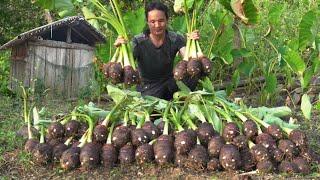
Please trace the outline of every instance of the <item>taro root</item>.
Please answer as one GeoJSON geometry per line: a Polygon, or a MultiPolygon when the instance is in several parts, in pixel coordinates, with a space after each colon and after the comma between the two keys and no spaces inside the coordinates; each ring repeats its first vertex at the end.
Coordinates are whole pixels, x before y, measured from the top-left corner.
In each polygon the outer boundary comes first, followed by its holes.
{"type": "Polygon", "coordinates": [[[105,125],[99,124],[101,125],[97,125],[94,129],[93,133],[94,137],[94,140],[100,143],[105,143],[107,139],[107,127],[105,125]]]}
{"type": "Polygon", "coordinates": [[[202,68],[201,61],[200,61],[197,59],[193,58],[189,60],[187,64],[187,72],[191,77],[195,77],[199,75],[201,72],[202,68]]]}
{"type": "MultiPolygon", "coordinates": [[[[165,124],[164,121],[160,121],[160,122],[157,126],[157,127],[160,131],[160,135],[161,134],[163,133],[164,125],[165,124]]],[[[168,129],[169,127],[168,131],[169,135],[172,131],[170,124],[169,126],[168,129]]]]}
{"type": "Polygon", "coordinates": [[[71,147],[62,153],[62,155],[60,159],[60,164],[63,169],[67,170],[71,170],[76,168],[79,167],[80,163],[80,156],[79,158],[80,152],[80,148],[78,147],[71,147]]]}
{"type": "Polygon", "coordinates": [[[141,145],[149,142],[149,139],[147,134],[143,129],[139,128],[136,129],[132,131],[131,132],[131,141],[133,145],[137,147],[141,145]]]}
{"type": "Polygon", "coordinates": [[[134,148],[132,144],[129,143],[125,145],[120,149],[118,158],[120,162],[121,165],[127,165],[133,163],[135,159],[135,152],[134,148]]]}
{"type": "Polygon", "coordinates": [[[25,151],[30,153],[33,152],[34,148],[39,144],[39,141],[34,139],[28,139],[26,142],[24,147],[25,151]]]}
{"type": "Polygon", "coordinates": [[[309,148],[305,148],[307,149],[302,149],[301,153],[300,151],[300,156],[302,157],[310,163],[310,162],[314,162],[315,163],[320,164],[320,157],[316,152],[309,148]]]}
{"type": "Polygon", "coordinates": [[[54,138],[52,139],[60,138],[64,137],[64,126],[59,122],[54,122],[50,124],[48,128],[48,133],[49,137],[54,138]]]}
{"type": "Polygon", "coordinates": [[[192,132],[193,131],[184,130],[179,132],[175,135],[175,137],[174,146],[177,153],[178,154],[187,154],[193,147],[196,143],[196,138],[192,132]]]}
{"type": "Polygon", "coordinates": [[[258,162],[265,161],[270,159],[270,156],[267,148],[260,144],[257,144],[253,146],[250,151],[252,154],[256,162],[258,162]]]}
{"type": "Polygon", "coordinates": [[[56,161],[60,161],[60,159],[64,151],[68,149],[68,146],[66,144],[62,143],[59,144],[53,147],[53,160],[56,161]]]}
{"type": "Polygon", "coordinates": [[[215,158],[211,158],[209,162],[207,164],[207,169],[210,171],[217,171],[221,170],[221,166],[219,160],[220,159],[215,158]]]}
{"type": "Polygon", "coordinates": [[[108,79],[110,77],[109,74],[109,69],[112,64],[113,63],[115,63],[110,61],[108,63],[104,63],[103,66],[102,70],[104,74],[106,79],[108,79]]]}
{"type": "Polygon", "coordinates": [[[301,157],[297,157],[291,161],[295,164],[298,170],[298,172],[305,175],[310,174],[310,170],[311,168],[309,164],[306,160],[301,157]]]}
{"type": "Polygon", "coordinates": [[[256,166],[256,162],[254,158],[252,153],[251,153],[249,149],[242,149],[240,152],[242,162],[242,166],[241,164],[243,170],[246,171],[250,171],[254,170],[256,166]]]}
{"type": "Polygon", "coordinates": [[[253,121],[252,120],[249,120],[245,121],[243,125],[244,125],[244,135],[249,139],[253,140],[258,134],[258,128],[257,124],[253,121]]]}
{"type": "Polygon", "coordinates": [[[136,162],[140,164],[149,163],[153,161],[154,157],[153,146],[149,144],[144,144],[140,146],[136,149],[135,154],[135,156],[136,162]]]}
{"type": "Polygon", "coordinates": [[[220,136],[215,136],[209,141],[208,146],[208,150],[209,156],[213,158],[214,157],[219,157],[220,151],[222,147],[225,143],[224,139],[220,136]]]}
{"type": "Polygon", "coordinates": [[[230,142],[232,142],[233,138],[234,138],[240,134],[240,131],[237,125],[238,124],[236,124],[232,122],[228,122],[230,123],[226,123],[225,127],[224,127],[222,135],[225,140],[225,141],[230,142]]]}
{"type": "Polygon", "coordinates": [[[188,167],[197,170],[202,170],[206,169],[208,160],[209,160],[209,156],[207,152],[206,148],[198,144],[191,149],[191,150],[188,155],[188,167]]]}
{"type": "Polygon", "coordinates": [[[100,153],[101,145],[98,145],[100,144],[93,142],[91,142],[86,144],[81,148],[80,157],[81,166],[86,169],[92,169],[98,166],[98,165],[100,161],[100,153]]]}
{"type": "Polygon", "coordinates": [[[63,139],[61,138],[56,138],[54,139],[46,139],[46,142],[53,147],[59,145],[57,144],[63,143],[63,139]]]}
{"type": "Polygon", "coordinates": [[[271,173],[274,172],[274,168],[273,164],[270,160],[266,160],[264,161],[258,162],[257,165],[257,170],[260,171],[258,172],[263,174],[267,173],[271,173]]]}
{"type": "Polygon", "coordinates": [[[153,147],[155,158],[156,163],[160,165],[164,165],[172,162],[173,158],[173,142],[172,138],[168,135],[160,135],[154,144],[153,147]]]}
{"type": "Polygon", "coordinates": [[[272,150],[271,153],[274,161],[277,162],[281,162],[284,158],[284,153],[278,148],[276,148],[272,150]]]}
{"type": "Polygon", "coordinates": [[[237,137],[233,138],[232,144],[236,146],[240,149],[243,149],[248,148],[248,142],[247,137],[243,135],[238,135],[240,136],[235,136],[237,137]]]}
{"type": "Polygon", "coordinates": [[[108,169],[110,169],[115,166],[115,165],[117,161],[118,154],[116,148],[111,144],[104,144],[102,148],[101,155],[101,162],[103,166],[104,167],[108,169]]]}
{"type": "Polygon", "coordinates": [[[52,160],[52,152],[53,150],[52,146],[46,143],[40,143],[34,148],[33,152],[33,156],[36,163],[39,164],[43,165],[46,164],[52,160]]]}
{"type": "Polygon", "coordinates": [[[65,131],[65,136],[69,137],[77,135],[78,131],[78,129],[79,129],[81,125],[80,122],[79,122],[75,120],[71,120],[64,125],[65,131]]]}
{"type": "Polygon", "coordinates": [[[201,64],[202,69],[202,73],[206,75],[209,75],[212,71],[212,63],[207,57],[204,57],[200,58],[200,61],[202,65],[201,64]]]}
{"type": "Polygon", "coordinates": [[[229,144],[225,144],[221,149],[219,157],[220,164],[221,164],[223,168],[229,171],[230,170],[237,170],[240,168],[241,164],[241,159],[239,151],[238,151],[236,146],[229,144]]]}
{"type": "Polygon", "coordinates": [[[303,147],[307,146],[307,137],[305,133],[303,131],[299,130],[295,129],[297,130],[292,130],[289,134],[289,138],[294,144],[295,142],[295,145],[299,147],[303,147]]]}
{"type": "Polygon", "coordinates": [[[298,149],[292,141],[288,140],[283,140],[283,139],[279,141],[278,147],[283,153],[284,151],[284,153],[287,158],[292,158],[298,154],[298,149]]]}
{"type": "Polygon", "coordinates": [[[277,146],[276,147],[276,142],[269,134],[265,133],[262,133],[258,135],[255,140],[256,144],[260,144],[267,148],[268,149],[270,149],[271,150],[276,148],[277,146]]]}
{"type": "Polygon", "coordinates": [[[280,127],[274,124],[269,126],[268,126],[266,130],[266,132],[270,135],[275,139],[278,140],[283,138],[283,135],[281,130],[280,127]]]}
{"type": "Polygon", "coordinates": [[[112,143],[113,143],[115,147],[120,148],[127,144],[130,140],[130,131],[128,127],[123,125],[121,126],[119,126],[114,129],[112,136],[112,143]]]}
{"type": "Polygon", "coordinates": [[[154,122],[148,121],[146,122],[145,122],[143,126],[142,127],[142,128],[145,132],[149,138],[151,140],[155,139],[159,136],[160,132],[158,128],[157,129],[157,125],[156,127],[153,123],[154,122]]]}
{"type": "Polygon", "coordinates": [[[182,155],[175,153],[174,158],[174,164],[178,166],[179,167],[183,167],[187,164],[188,160],[188,155],[182,155]]]}
{"type": "Polygon", "coordinates": [[[296,166],[297,165],[288,161],[282,161],[279,166],[278,168],[281,173],[285,173],[290,174],[299,172],[298,171],[298,167],[296,166]]]}
{"type": "Polygon", "coordinates": [[[123,74],[123,69],[121,64],[119,63],[112,63],[109,68],[109,70],[108,74],[111,79],[111,82],[114,84],[120,83],[122,82],[123,74]]]}
{"type": "Polygon", "coordinates": [[[80,123],[80,126],[78,130],[77,137],[78,138],[82,137],[85,132],[87,131],[88,127],[89,127],[87,123],[80,123]]]}
{"type": "Polygon", "coordinates": [[[179,61],[175,67],[173,71],[174,79],[179,80],[183,80],[187,75],[187,67],[188,61],[182,60],[183,61],[179,61]]]}
{"type": "Polygon", "coordinates": [[[210,140],[215,134],[215,132],[212,125],[206,122],[201,123],[198,127],[197,131],[197,135],[202,145],[207,146],[209,141],[210,141],[210,140]]]}
{"type": "Polygon", "coordinates": [[[123,71],[123,80],[124,84],[129,86],[135,84],[134,80],[135,76],[136,76],[135,71],[131,65],[126,65],[128,66],[124,66],[123,71]]]}

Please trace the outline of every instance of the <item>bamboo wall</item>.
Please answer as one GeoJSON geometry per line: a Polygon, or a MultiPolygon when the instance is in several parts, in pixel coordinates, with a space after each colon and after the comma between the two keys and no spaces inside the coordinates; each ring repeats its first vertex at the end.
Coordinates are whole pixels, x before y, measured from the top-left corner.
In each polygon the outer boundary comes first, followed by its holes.
{"type": "Polygon", "coordinates": [[[77,97],[82,90],[89,85],[94,78],[93,60],[94,56],[94,48],[84,44],[77,44],[73,43],[71,44],[63,42],[46,40],[39,40],[34,42],[28,42],[24,45],[19,47],[14,47],[12,51],[11,70],[11,89],[16,89],[17,85],[15,79],[24,83],[25,87],[33,87],[37,88],[40,85],[46,89],[52,94],[62,95],[64,97],[77,97]],[[14,52],[22,52],[14,49],[24,48],[25,46],[27,52],[25,58],[16,58],[14,52]]]}

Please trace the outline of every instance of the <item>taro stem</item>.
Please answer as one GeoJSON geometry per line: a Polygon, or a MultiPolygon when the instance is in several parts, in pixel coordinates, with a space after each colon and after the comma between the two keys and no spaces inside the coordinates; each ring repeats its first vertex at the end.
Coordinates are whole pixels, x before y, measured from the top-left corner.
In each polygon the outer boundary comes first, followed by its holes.
{"type": "Polygon", "coordinates": [[[168,117],[169,111],[172,105],[171,101],[170,103],[168,103],[163,115],[163,120],[165,123],[163,133],[163,135],[169,135],[169,121],[168,117]]]}
{"type": "Polygon", "coordinates": [[[107,126],[108,124],[115,112],[117,112],[117,109],[118,111],[120,107],[125,101],[127,99],[125,95],[120,101],[120,102],[116,104],[108,114],[104,120],[101,124],[102,125],[107,126]]]}

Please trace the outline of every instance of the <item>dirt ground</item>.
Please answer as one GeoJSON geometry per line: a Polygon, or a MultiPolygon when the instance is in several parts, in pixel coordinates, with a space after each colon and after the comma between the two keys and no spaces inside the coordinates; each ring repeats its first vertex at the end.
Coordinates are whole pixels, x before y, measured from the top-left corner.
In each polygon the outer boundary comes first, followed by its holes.
{"type": "MultiPolygon", "coordinates": [[[[290,174],[279,174],[264,175],[252,173],[248,175],[245,175],[240,172],[199,172],[188,169],[176,167],[173,165],[164,167],[160,167],[154,164],[146,164],[142,166],[135,164],[124,167],[117,167],[111,170],[106,170],[102,167],[89,171],[78,169],[68,172],[63,171],[58,164],[52,164],[45,166],[39,166],[34,164],[31,160],[31,155],[22,151],[24,143],[22,139],[16,136],[15,133],[23,124],[22,116],[21,112],[22,108],[21,103],[17,98],[8,98],[0,95],[0,123],[0,179],[229,179],[235,180],[250,179],[320,179],[320,174],[319,165],[311,167],[313,173],[307,176],[302,176],[290,174]]],[[[312,119],[308,122],[304,121],[300,122],[302,124],[302,128],[307,134],[312,148],[319,153],[320,133],[320,125],[318,112],[315,112],[312,119]]],[[[69,102],[57,100],[55,101],[48,100],[42,102],[47,108],[52,110],[52,113],[63,112],[71,110],[74,105],[80,102],[69,102]]],[[[248,103],[255,103],[256,98],[251,98],[246,97],[248,103]]],[[[278,101],[284,103],[284,97],[278,101]]],[[[295,117],[301,117],[297,112],[295,117]]],[[[234,96],[240,97],[241,93],[234,96]]],[[[86,103],[84,100],[79,103],[86,103]]],[[[104,106],[103,102],[101,105],[104,106]]]]}

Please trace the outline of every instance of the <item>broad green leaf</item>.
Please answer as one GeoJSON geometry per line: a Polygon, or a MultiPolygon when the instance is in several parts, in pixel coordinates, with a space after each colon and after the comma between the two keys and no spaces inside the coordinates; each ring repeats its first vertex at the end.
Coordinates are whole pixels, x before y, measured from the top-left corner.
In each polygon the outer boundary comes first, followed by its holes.
{"type": "Polygon", "coordinates": [[[224,8],[233,13],[233,11],[230,4],[231,0],[218,0],[218,1],[224,8]]]}
{"type": "Polygon", "coordinates": [[[202,80],[200,80],[200,82],[204,90],[210,93],[214,93],[214,88],[213,84],[210,80],[210,78],[206,77],[202,80]]]}
{"type": "Polygon", "coordinates": [[[181,91],[188,93],[192,92],[191,91],[188,87],[189,86],[187,86],[181,81],[176,81],[176,83],[178,87],[180,90],[181,91]]]}
{"type": "Polygon", "coordinates": [[[96,17],[94,13],[88,8],[85,5],[82,9],[82,12],[85,18],[85,20],[86,18],[88,22],[98,30],[100,30],[100,26],[97,19],[92,19],[96,17]]]}
{"type": "Polygon", "coordinates": [[[251,76],[256,66],[255,67],[255,62],[249,58],[244,59],[239,65],[238,68],[241,73],[244,74],[249,77],[250,76],[251,76]]]}
{"type": "Polygon", "coordinates": [[[316,12],[311,10],[312,11],[309,11],[303,16],[301,21],[299,25],[299,48],[302,48],[309,44],[313,43],[316,35],[317,35],[317,31],[315,30],[316,26],[315,28],[317,17],[317,16],[316,12]]]}
{"type": "Polygon", "coordinates": [[[55,5],[55,0],[36,0],[35,2],[36,4],[44,9],[48,9],[50,10],[54,9],[55,5]]]}
{"type": "Polygon", "coordinates": [[[248,57],[252,56],[252,55],[251,51],[245,48],[240,48],[242,49],[233,49],[231,52],[231,53],[233,56],[233,58],[244,57],[248,57]]]}
{"type": "Polygon", "coordinates": [[[204,115],[198,105],[194,104],[189,104],[189,110],[190,114],[194,115],[195,116],[202,122],[206,122],[206,119],[204,115]]]}
{"type": "Polygon", "coordinates": [[[277,87],[277,79],[275,74],[270,74],[266,76],[266,83],[265,90],[269,93],[274,93],[277,87]]]}
{"type": "Polygon", "coordinates": [[[171,27],[173,31],[182,33],[183,34],[187,32],[187,27],[185,19],[183,16],[176,16],[172,18],[171,21],[171,27]]]}
{"type": "Polygon", "coordinates": [[[296,124],[288,123],[284,121],[278,117],[274,116],[270,114],[269,114],[265,116],[263,120],[264,121],[269,124],[275,124],[279,126],[280,128],[284,128],[295,129],[299,128],[300,125],[296,124]]]}
{"type": "Polygon", "coordinates": [[[302,97],[301,102],[301,109],[303,114],[306,119],[310,120],[311,117],[312,105],[310,101],[310,97],[306,94],[305,93],[302,97]]]}
{"type": "Polygon", "coordinates": [[[284,59],[287,64],[291,70],[301,76],[304,72],[306,67],[305,63],[301,57],[300,57],[299,53],[290,49],[288,49],[285,54],[284,57],[284,59]]]}
{"type": "Polygon", "coordinates": [[[254,5],[253,1],[251,0],[244,0],[244,10],[245,16],[249,19],[248,23],[251,24],[257,24],[258,22],[258,18],[259,18],[258,14],[258,10],[257,9],[254,5]]]}
{"type": "Polygon", "coordinates": [[[314,69],[310,68],[308,69],[307,69],[303,75],[303,79],[302,88],[305,89],[309,86],[311,80],[314,74],[313,70],[314,69]]]}
{"type": "Polygon", "coordinates": [[[184,12],[185,2],[186,1],[188,11],[190,9],[191,9],[195,1],[196,0],[175,0],[174,3],[174,7],[173,5],[174,12],[178,13],[180,12],[184,12]]]}
{"type": "Polygon", "coordinates": [[[74,4],[73,6],[72,0],[54,0],[55,4],[54,5],[55,9],[60,10],[60,9],[65,10],[67,10],[72,11],[74,8],[74,4]]]}
{"type": "Polygon", "coordinates": [[[146,23],[145,22],[145,17],[144,8],[142,7],[138,9],[137,9],[134,11],[129,11],[125,14],[124,15],[123,19],[124,19],[127,30],[129,31],[131,35],[135,35],[140,33],[142,32],[144,28],[146,23]]]}
{"type": "Polygon", "coordinates": [[[107,89],[108,95],[112,98],[115,103],[119,103],[123,98],[123,97],[127,96],[125,97],[141,97],[141,93],[136,91],[122,90],[116,87],[111,85],[107,85],[107,89]]]}
{"type": "Polygon", "coordinates": [[[269,12],[268,16],[269,22],[271,25],[275,25],[279,24],[279,23],[281,19],[282,14],[284,10],[284,5],[279,3],[274,3],[270,9],[269,12]]]}

